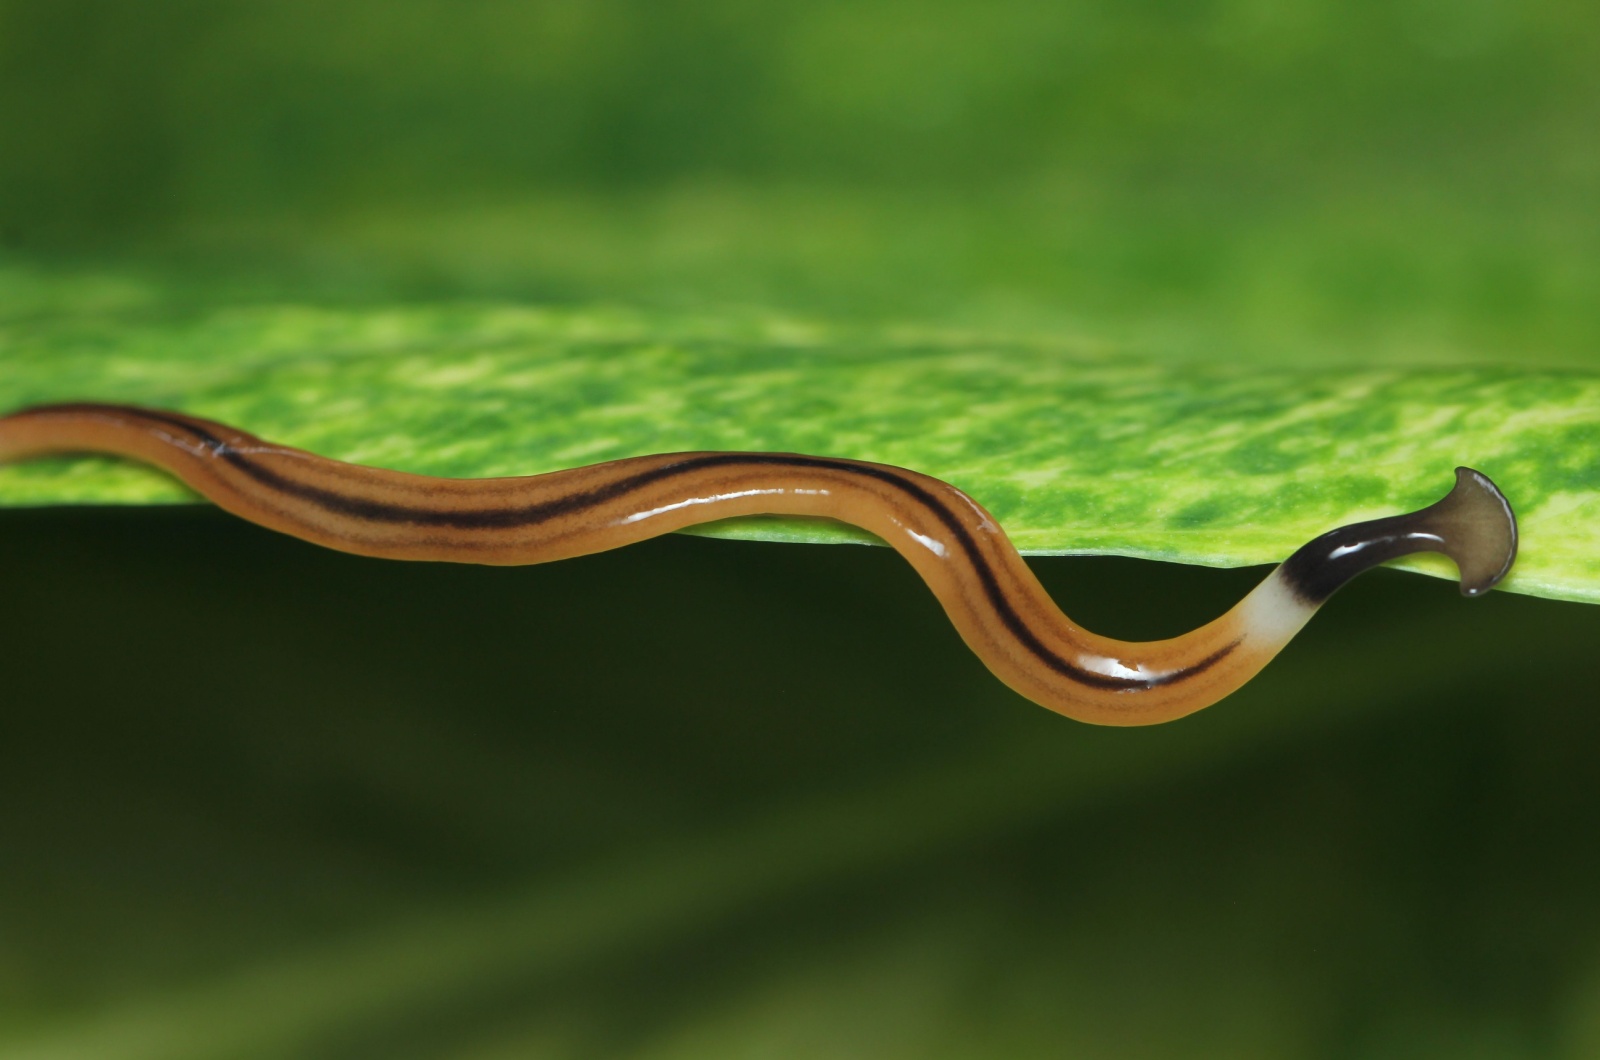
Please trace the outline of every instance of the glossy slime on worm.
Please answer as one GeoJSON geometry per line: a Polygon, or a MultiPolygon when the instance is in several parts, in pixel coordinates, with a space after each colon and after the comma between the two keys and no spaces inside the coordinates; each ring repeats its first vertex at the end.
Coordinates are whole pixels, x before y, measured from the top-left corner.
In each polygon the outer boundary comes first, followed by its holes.
{"type": "Polygon", "coordinates": [[[992,516],[957,487],[911,470],[854,460],[783,453],[693,452],[637,457],[528,477],[480,479],[439,478],[349,464],[267,442],[222,424],[170,412],[107,404],[64,404],[31,408],[0,418],[0,461],[73,451],[127,456],[165,469],[216,504],[246,519],[333,549],[384,558],[512,565],[537,563],[605,551],[707,521],[760,514],[823,517],[850,523],[878,535],[905,557],[933,591],[966,643],[1010,688],[1046,707],[1081,721],[1110,725],[1148,725],[1188,715],[1221,699],[1253,677],[1345,581],[1384,561],[1425,550],[1446,553],[1459,567],[1463,595],[1481,595],[1504,577],[1516,556],[1517,530],[1511,507],[1487,476],[1459,467],[1455,486],[1444,499],[1417,512],[1339,527],[1301,547],[1230,611],[1196,630],[1168,640],[1130,643],[1096,635],[1077,626],[1056,607],[992,516]]]}

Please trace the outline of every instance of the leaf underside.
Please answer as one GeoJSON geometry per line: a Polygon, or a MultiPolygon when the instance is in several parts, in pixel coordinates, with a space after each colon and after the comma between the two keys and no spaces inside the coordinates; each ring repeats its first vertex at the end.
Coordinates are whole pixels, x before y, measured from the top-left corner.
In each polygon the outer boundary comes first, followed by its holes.
{"type": "MultiPolygon", "coordinates": [[[[1502,487],[1521,517],[1523,551],[1505,588],[1535,595],[1600,603],[1600,375],[1505,367],[1228,366],[1139,359],[1064,341],[826,324],[750,313],[703,316],[611,308],[551,308],[489,303],[350,308],[276,304],[180,311],[142,301],[135,290],[79,283],[49,306],[0,316],[0,410],[59,400],[101,400],[179,409],[339,459],[435,475],[468,477],[526,475],[646,453],[692,450],[790,451],[851,457],[909,467],[955,483],[986,505],[1025,554],[1116,554],[1222,567],[1277,562],[1310,537],[1339,524],[1415,508],[1443,496],[1459,463],[1484,471],[1502,487]]],[[[0,467],[0,506],[192,502],[194,496],[158,471],[100,458],[58,458],[0,467]]],[[[771,518],[706,524],[700,534],[792,542],[862,542],[868,535],[833,523],[771,518]]],[[[38,292],[38,278],[14,269],[0,283],[38,292]]],[[[1410,567],[1450,577],[1449,565],[1427,556],[1410,567]]]]}

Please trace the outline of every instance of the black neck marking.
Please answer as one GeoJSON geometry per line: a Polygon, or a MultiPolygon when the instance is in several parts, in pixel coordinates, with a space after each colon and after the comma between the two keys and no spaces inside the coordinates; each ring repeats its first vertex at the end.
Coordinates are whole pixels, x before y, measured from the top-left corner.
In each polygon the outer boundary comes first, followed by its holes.
{"type": "Polygon", "coordinates": [[[1442,551],[1443,539],[1423,525],[1417,512],[1342,526],[1327,532],[1298,549],[1280,566],[1280,574],[1295,595],[1308,604],[1318,606],[1354,577],[1389,560],[1424,551],[1442,551]]]}

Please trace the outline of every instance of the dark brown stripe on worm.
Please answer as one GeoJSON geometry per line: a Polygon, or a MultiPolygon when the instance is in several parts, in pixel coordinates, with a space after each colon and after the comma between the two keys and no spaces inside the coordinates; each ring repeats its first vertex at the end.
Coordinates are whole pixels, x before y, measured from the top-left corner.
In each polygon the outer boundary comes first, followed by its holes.
{"type": "Polygon", "coordinates": [[[924,506],[950,531],[977,574],[988,601],[1017,642],[1052,670],[1086,686],[1107,690],[1134,691],[1176,683],[1209,670],[1237,646],[1237,640],[1190,666],[1146,677],[1132,678],[1096,673],[1075,665],[1045,646],[1023,620],[1001,588],[995,572],[957,516],[941,500],[918,485],[882,467],[840,459],[783,454],[750,454],[734,453],[699,456],[640,473],[591,490],[534,505],[497,509],[444,510],[391,504],[351,496],[301,482],[264,467],[202,427],[175,417],[145,410],[145,417],[191,434],[216,455],[268,488],[314,503],[328,511],[369,521],[466,530],[525,529],[564,515],[574,515],[608,501],[619,500],[640,488],[711,467],[799,467],[865,476],[891,485],[924,506]]]}

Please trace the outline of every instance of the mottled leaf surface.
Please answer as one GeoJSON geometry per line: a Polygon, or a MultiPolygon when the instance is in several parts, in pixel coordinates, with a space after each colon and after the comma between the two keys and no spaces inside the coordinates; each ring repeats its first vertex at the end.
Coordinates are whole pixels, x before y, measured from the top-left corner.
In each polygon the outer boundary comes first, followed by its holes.
{"type": "MultiPolygon", "coordinates": [[[[749,313],[716,315],[486,303],[351,307],[262,304],[210,309],[112,279],[48,279],[14,269],[0,320],[0,407],[85,398],[173,408],[235,424],[267,438],[351,461],[446,476],[517,476],[651,452],[705,449],[793,451],[854,457],[915,468],[955,483],[986,504],[1028,554],[1109,553],[1224,566],[1274,562],[1330,526],[1427,504],[1448,490],[1457,463],[1477,467],[1499,482],[1522,517],[1523,551],[1508,588],[1538,595],[1600,602],[1600,374],[1507,367],[1241,366],[1153,361],[1069,342],[845,326],[749,313]]],[[[193,499],[162,474],[108,460],[63,458],[0,468],[0,502],[10,506],[171,502],[193,499]]],[[[863,535],[830,525],[774,518],[707,526],[705,533],[786,541],[861,541],[863,535]]],[[[1418,568],[1448,574],[1447,566],[1423,561],[1418,568]]]]}

